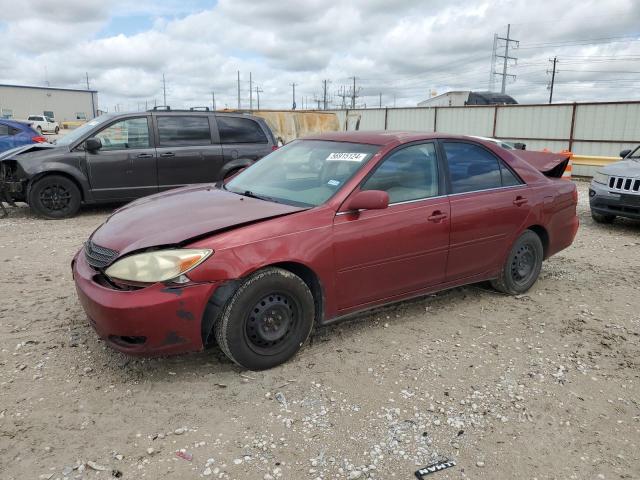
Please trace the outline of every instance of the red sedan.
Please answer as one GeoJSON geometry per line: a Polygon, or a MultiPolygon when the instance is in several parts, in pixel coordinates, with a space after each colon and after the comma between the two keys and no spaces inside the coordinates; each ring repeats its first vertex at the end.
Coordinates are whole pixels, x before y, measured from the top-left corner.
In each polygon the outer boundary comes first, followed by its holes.
{"type": "Polygon", "coordinates": [[[363,310],[465,284],[489,280],[497,290],[514,295],[527,291],[538,278],[543,260],[571,245],[578,228],[576,185],[560,179],[567,158],[503,149],[492,143],[468,137],[433,134],[353,132],[324,134],[293,142],[265,157],[224,184],[192,186],[147,197],[120,208],[99,227],[76,255],[72,267],[80,301],[99,335],[114,348],[132,354],[164,354],[199,350],[216,342],[233,362],[250,369],[266,369],[286,361],[303,346],[314,324],[322,326],[363,310]]]}

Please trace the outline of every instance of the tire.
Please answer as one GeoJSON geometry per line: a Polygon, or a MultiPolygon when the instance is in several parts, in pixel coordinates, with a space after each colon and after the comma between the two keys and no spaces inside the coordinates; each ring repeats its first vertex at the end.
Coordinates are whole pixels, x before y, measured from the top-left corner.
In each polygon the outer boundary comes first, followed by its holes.
{"type": "Polygon", "coordinates": [[[55,133],[56,135],[59,134],[59,130],[60,130],[58,126],[56,126],[55,129],[55,133]]]}
{"type": "Polygon", "coordinates": [[[499,277],[491,281],[492,286],[497,290],[504,293],[514,295],[521,294],[529,290],[536,281],[541,270],[544,253],[543,246],[540,237],[534,232],[530,230],[526,230],[516,241],[510,251],[501,270],[499,277]]]}
{"type": "Polygon", "coordinates": [[[594,221],[598,223],[606,224],[610,224],[611,223],[615,220],[616,216],[614,215],[602,214],[592,211],[591,210],[591,215],[594,221]]]}
{"type": "Polygon", "coordinates": [[[279,268],[271,267],[255,272],[246,279],[228,301],[213,328],[218,345],[230,360],[242,367],[252,370],[265,370],[279,365],[287,361],[297,353],[308,338],[314,323],[315,309],[313,296],[303,280],[289,271],[279,268]]]}
{"type": "Polygon", "coordinates": [[[28,202],[30,207],[40,216],[50,219],[59,219],[73,217],[78,211],[81,204],[81,194],[80,190],[74,182],[68,178],[60,175],[47,175],[37,180],[30,188],[28,195],[28,202]]]}

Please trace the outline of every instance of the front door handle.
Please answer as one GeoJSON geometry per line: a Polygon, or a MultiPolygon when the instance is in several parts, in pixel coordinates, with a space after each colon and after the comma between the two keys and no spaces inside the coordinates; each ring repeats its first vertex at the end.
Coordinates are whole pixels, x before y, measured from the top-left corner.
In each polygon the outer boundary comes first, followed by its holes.
{"type": "Polygon", "coordinates": [[[171,152],[165,152],[167,153],[163,153],[159,156],[164,157],[175,157],[175,153],[171,152]]]}
{"type": "Polygon", "coordinates": [[[518,196],[514,199],[513,204],[517,206],[521,206],[527,203],[528,201],[527,199],[521,196],[518,196]]]}
{"type": "Polygon", "coordinates": [[[149,158],[153,157],[153,155],[148,153],[141,153],[136,156],[136,158],[149,158]]]}
{"type": "Polygon", "coordinates": [[[443,220],[447,218],[447,215],[438,210],[435,210],[428,218],[427,216],[427,220],[431,222],[438,223],[443,220]]]}

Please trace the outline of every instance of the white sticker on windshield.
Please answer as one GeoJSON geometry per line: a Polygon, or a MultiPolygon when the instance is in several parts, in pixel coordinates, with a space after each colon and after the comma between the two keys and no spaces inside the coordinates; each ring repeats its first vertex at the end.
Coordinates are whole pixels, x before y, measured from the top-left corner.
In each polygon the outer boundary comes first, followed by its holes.
{"type": "Polygon", "coordinates": [[[329,186],[338,186],[340,183],[340,181],[332,179],[327,182],[329,186]]]}
{"type": "Polygon", "coordinates": [[[367,153],[340,153],[334,152],[329,155],[326,160],[329,161],[349,161],[360,162],[367,157],[367,153]]]}

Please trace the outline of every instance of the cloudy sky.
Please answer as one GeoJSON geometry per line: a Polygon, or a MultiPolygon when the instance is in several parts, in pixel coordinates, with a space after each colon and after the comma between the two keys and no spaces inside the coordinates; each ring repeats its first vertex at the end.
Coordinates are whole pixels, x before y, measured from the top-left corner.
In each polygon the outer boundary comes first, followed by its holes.
{"type": "Polygon", "coordinates": [[[329,80],[329,94],[336,103],[342,103],[338,94],[352,84],[350,77],[356,76],[359,106],[377,106],[382,93],[382,106],[411,106],[428,97],[430,91],[441,93],[453,89],[487,90],[494,34],[506,35],[506,25],[511,23],[511,36],[519,41],[519,47],[509,53],[519,60],[508,71],[517,77],[507,83],[507,91],[521,103],[548,101],[549,58],[558,57],[554,101],[640,99],[640,0],[538,0],[493,1],[405,0],[271,0],[56,0],[0,0],[0,83],[86,88],[86,73],[92,88],[99,90],[100,109],[132,110],[163,102],[162,75],[166,77],[167,103],[175,108],[211,104],[211,91],[215,91],[217,107],[237,107],[237,70],[241,72],[241,107],[249,107],[249,71],[260,90],[261,108],[291,108],[292,83],[296,83],[298,109],[322,95],[322,80],[329,80]]]}

